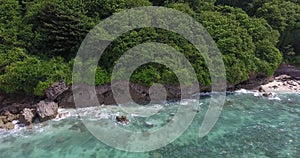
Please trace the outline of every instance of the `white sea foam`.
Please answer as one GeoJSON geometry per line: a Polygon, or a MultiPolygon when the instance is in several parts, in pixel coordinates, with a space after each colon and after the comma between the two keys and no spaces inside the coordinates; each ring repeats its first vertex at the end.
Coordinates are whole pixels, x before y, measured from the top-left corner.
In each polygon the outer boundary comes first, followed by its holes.
{"type": "Polygon", "coordinates": [[[239,89],[241,90],[236,90],[235,93],[240,94],[252,94],[255,92],[253,91],[252,91],[244,89],[239,89]]]}

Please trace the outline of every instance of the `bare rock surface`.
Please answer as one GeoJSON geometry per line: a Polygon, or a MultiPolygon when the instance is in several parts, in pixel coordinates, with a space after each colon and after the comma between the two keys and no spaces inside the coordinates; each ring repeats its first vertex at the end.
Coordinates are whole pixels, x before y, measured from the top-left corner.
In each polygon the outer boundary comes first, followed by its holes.
{"type": "Polygon", "coordinates": [[[20,123],[27,125],[30,125],[33,121],[34,118],[36,114],[35,109],[32,109],[27,108],[23,109],[23,110],[21,114],[20,113],[20,117],[19,119],[20,123]]]}
{"type": "Polygon", "coordinates": [[[298,80],[290,76],[286,75],[280,75],[282,76],[277,76],[273,82],[270,82],[266,84],[261,86],[261,89],[266,92],[300,92],[300,80],[298,80]]]}
{"type": "Polygon", "coordinates": [[[50,119],[53,119],[57,116],[58,112],[58,104],[54,102],[40,101],[36,106],[37,114],[39,117],[41,121],[46,121],[50,119]]]}
{"type": "Polygon", "coordinates": [[[45,90],[45,94],[47,98],[47,99],[52,101],[54,100],[60,95],[67,90],[68,90],[68,87],[65,81],[63,80],[59,82],[57,82],[53,84],[48,88],[45,90]]]}
{"type": "Polygon", "coordinates": [[[296,80],[300,80],[300,68],[299,68],[295,66],[289,65],[284,63],[282,64],[281,64],[279,68],[276,70],[275,75],[276,76],[286,75],[291,77],[292,78],[296,80]]]}

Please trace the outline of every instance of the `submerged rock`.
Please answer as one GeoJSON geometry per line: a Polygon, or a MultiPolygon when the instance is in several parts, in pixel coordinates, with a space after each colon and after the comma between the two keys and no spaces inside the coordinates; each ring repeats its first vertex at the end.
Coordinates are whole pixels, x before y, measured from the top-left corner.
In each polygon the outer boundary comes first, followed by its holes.
{"type": "Polygon", "coordinates": [[[81,132],[85,132],[86,130],[86,129],[83,123],[77,123],[73,125],[71,125],[73,126],[68,129],[71,130],[76,130],[74,131],[79,130],[81,132]]]}
{"type": "Polygon", "coordinates": [[[41,121],[45,121],[56,118],[56,117],[58,113],[58,104],[54,102],[51,102],[41,101],[36,105],[37,113],[41,121]]]}
{"type": "Polygon", "coordinates": [[[145,126],[148,128],[152,128],[154,126],[153,123],[149,122],[145,122],[145,126]]]}

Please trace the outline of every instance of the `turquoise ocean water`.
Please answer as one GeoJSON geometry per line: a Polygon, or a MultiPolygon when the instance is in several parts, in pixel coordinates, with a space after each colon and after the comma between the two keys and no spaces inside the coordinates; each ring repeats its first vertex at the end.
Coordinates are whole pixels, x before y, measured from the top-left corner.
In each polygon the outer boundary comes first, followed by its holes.
{"type": "MultiPolygon", "coordinates": [[[[228,93],[221,115],[217,123],[207,136],[200,138],[198,136],[198,130],[208,106],[209,96],[201,97],[199,104],[202,107],[185,133],[172,143],[162,148],[153,151],[141,153],[134,153],[117,150],[106,145],[94,137],[85,127],[77,116],[75,110],[71,111],[72,116],[62,120],[56,120],[43,123],[34,126],[33,130],[28,130],[23,127],[19,127],[11,132],[0,131],[0,158],[112,158],[116,157],[133,158],[170,158],[229,157],[300,157],[300,94],[292,93],[278,94],[278,98],[274,100],[266,98],[256,97],[251,93],[228,93]]],[[[131,130],[151,130],[165,125],[168,119],[172,117],[176,111],[176,106],[172,106],[172,103],[160,105],[164,108],[157,114],[147,118],[132,116],[128,116],[130,120],[130,124],[125,126],[118,124],[114,125],[131,130]],[[149,122],[153,123],[153,128],[145,127],[145,122],[149,122]]],[[[102,107],[109,115],[104,116],[96,109],[83,109],[79,112],[87,113],[87,117],[96,117],[102,119],[90,119],[92,121],[100,121],[103,119],[109,119],[114,122],[114,115],[124,114],[113,107],[102,107]]]]}

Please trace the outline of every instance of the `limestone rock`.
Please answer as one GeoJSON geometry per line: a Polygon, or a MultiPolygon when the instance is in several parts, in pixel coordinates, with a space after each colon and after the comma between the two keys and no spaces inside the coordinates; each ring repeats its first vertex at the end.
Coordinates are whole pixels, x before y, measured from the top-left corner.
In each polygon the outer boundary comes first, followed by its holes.
{"type": "Polygon", "coordinates": [[[20,117],[19,119],[20,123],[27,125],[30,125],[32,122],[35,116],[35,110],[33,109],[26,108],[24,109],[23,110],[21,114],[20,113],[20,117]]]}
{"type": "Polygon", "coordinates": [[[51,102],[41,101],[36,105],[37,113],[41,121],[46,121],[50,119],[54,119],[57,116],[58,112],[58,104],[54,102],[51,102]]]}
{"type": "Polygon", "coordinates": [[[0,118],[0,128],[4,128],[4,124],[2,120],[0,118]]]}
{"type": "Polygon", "coordinates": [[[45,94],[48,99],[52,101],[54,100],[60,95],[67,90],[68,90],[68,87],[66,83],[64,82],[66,81],[61,80],[63,81],[57,82],[53,84],[48,88],[45,90],[45,94]]]}
{"type": "Polygon", "coordinates": [[[14,129],[14,125],[15,126],[12,122],[9,122],[5,124],[4,127],[6,130],[10,130],[14,129]]]}

